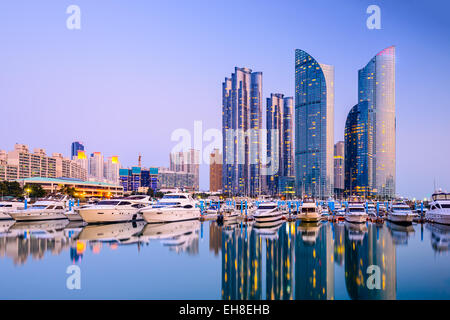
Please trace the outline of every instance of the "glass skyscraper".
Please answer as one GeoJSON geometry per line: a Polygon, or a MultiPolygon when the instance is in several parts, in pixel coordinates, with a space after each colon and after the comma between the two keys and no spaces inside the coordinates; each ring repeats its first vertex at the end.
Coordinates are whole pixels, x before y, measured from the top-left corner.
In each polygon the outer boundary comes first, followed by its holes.
{"type": "Polygon", "coordinates": [[[271,94],[271,97],[267,99],[266,121],[267,129],[267,159],[271,161],[271,167],[275,170],[266,176],[266,192],[273,195],[280,195],[290,190],[284,185],[289,184],[289,179],[284,179],[288,177],[294,179],[293,131],[293,97],[286,97],[282,94],[271,94]]]}
{"type": "Polygon", "coordinates": [[[396,127],[395,108],[395,47],[391,46],[383,50],[373,57],[365,67],[358,71],[358,105],[353,107],[348,116],[346,126],[346,192],[361,195],[376,195],[382,198],[391,198],[395,196],[395,177],[396,173],[395,162],[396,127]]]}
{"type": "Polygon", "coordinates": [[[334,181],[334,165],[333,161],[334,141],[334,67],[318,63],[314,58],[304,51],[296,49],[295,54],[295,127],[296,131],[295,146],[295,167],[297,194],[310,196],[323,199],[333,195],[334,181]]]}
{"type": "Polygon", "coordinates": [[[249,195],[254,196],[259,194],[261,189],[260,181],[261,157],[261,141],[260,132],[262,124],[262,72],[254,72],[247,68],[240,68],[236,67],[234,72],[230,78],[226,78],[222,85],[223,93],[222,127],[223,133],[223,189],[224,193],[236,195],[249,195]]]}

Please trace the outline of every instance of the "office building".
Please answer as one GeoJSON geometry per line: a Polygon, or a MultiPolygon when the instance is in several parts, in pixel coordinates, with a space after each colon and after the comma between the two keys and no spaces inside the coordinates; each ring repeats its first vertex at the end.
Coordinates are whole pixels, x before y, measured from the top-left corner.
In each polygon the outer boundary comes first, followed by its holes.
{"type": "Polygon", "coordinates": [[[90,155],[89,162],[89,175],[91,179],[98,181],[103,181],[104,179],[104,160],[103,155],[99,152],[95,152],[90,155]]]}
{"type": "Polygon", "coordinates": [[[119,177],[120,163],[118,159],[118,156],[110,156],[112,157],[108,157],[104,164],[104,176],[106,180],[110,182],[115,184],[119,184],[119,177]]]}
{"type": "Polygon", "coordinates": [[[72,143],[71,148],[71,158],[73,161],[74,157],[77,157],[78,155],[78,151],[85,151],[83,143],[78,141],[76,141],[72,143]]]}
{"type": "Polygon", "coordinates": [[[200,161],[199,157],[199,150],[190,149],[186,151],[176,152],[170,154],[170,165],[169,170],[176,172],[182,172],[192,174],[194,177],[194,181],[193,186],[194,190],[199,191],[199,165],[200,161]]]}

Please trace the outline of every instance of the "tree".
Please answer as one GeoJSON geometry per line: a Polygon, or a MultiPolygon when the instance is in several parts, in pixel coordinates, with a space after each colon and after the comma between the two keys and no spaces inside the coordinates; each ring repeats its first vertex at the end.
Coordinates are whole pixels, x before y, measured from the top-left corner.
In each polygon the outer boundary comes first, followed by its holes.
{"type": "Polygon", "coordinates": [[[0,184],[0,196],[10,196],[18,198],[23,196],[23,190],[19,183],[15,181],[11,182],[7,181],[1,181],[0,184]]]}
{"type": "Polygon", "coordinates": [[[147,193],[147,195],[153,198],[154,196],[155,198],[155,193],[153,189],[149,187],[147,193]]]}
{"type": "Polygon", "coordinates": [[[59,192],[63,194],[73,198],[75,197],[76,189],[73,187],[71,187],[63,185],[60,189],[59,192]]]}
{"type": "Polygon", "coordinates": [[[30,197],[35,198],[40,198],[45,196],[46,195],[46,191],[43,189],[41,185],[33,184],[29,185],[25,185],[24,190],[28,193],[30,197]]]}

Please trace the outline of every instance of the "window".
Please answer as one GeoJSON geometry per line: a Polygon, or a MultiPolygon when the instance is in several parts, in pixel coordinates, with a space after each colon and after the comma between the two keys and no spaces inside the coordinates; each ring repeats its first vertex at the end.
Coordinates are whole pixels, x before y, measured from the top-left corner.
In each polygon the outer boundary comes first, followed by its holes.
{"type": "Polygon", "coordinates": [[[62,206],[57,206],[55,209],[61,210],[64,209],[62,206]]]}
{"type": "Polygon", "coordinates": [[[119,206],[130,205],[131,205],[131,203],[126,201],[123,201],[119,203],[119,206]]]}
{"type": "Polygon", "coordinates": [[[106,200],[104,201],[100,201],[99,200],[98,205],[118,205],[119,203],[119,201],[110,201],[106,200]]]}
{"type": "Polygon", "coordinates": [[[184,208],[189,209],[193,208],[193,206],[191,205],[185,205],[184,208]]]}

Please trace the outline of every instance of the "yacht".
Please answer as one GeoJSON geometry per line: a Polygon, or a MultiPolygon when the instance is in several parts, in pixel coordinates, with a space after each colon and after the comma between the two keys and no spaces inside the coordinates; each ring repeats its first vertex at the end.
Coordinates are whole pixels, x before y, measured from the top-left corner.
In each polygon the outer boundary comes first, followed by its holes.
{"type": "Polygon", "coordinates": [[[373,202],[369,202],[367,208],[367,212],[368,216],[375,217],[377,216],[377,212],[375,204],[373,202]]]}
{"type": "Polygon", "coordinates": [[[393,201],[389,207],[387,218],[390,221],[396,223],[402,223],[411,224],[413,220],[414,216],[414,215],[411,209],[405,202],[400,200],[395,200],[397,201],[393,201]]]}
{"type": "Polygon", "coordinates": [[[283,214],[279,209],[277,203],[273,202],[267,202],[259,204],[256,210],[253,214],[253,217],[255,221],[255,227],[262,227],[266,226],[268,227],[273,225],[282,220],[283,214]]]}
{"type": "Polygon", "coordinates": [[[304,201],[303,201],[302,205],[298,214],[298,217],[301,221],[306,222],[315,222],[320,220],[321,218],[321,210],[320,206],[317,206],[316,202],[312,200],[306,200],[304,201]]]}
{"type": "Polygon", "coordinates": [[[99,201],[97,204],[93,204],[87,207],[81,208],[78,209],[78,213],[85,222],[90,223],[101,223],[124,222],[142,220],[142,216],[139,211],[141,209],[147,206],[151,203],[149,196],[132,196],[124,198],[99,201]]]}
{"type": "Polygon", "coordinates": [[[13,211],[20,210],[24,209],[24,204],[23,202],[13,201],[3,201],[1,202],[0,203],[0,220],[10,220],[12,219],[10,215],[8,213],[13,211]]]}
{"type": "Polygon", "coordinates": [[[364,203],[356,200],[357,201],[349,202],[346,210],[345,219],[347,222],[354,223],[365,223],[367,220],[368,216],[365,209],[364,203]]]}
{"type": "Polygon", "coordinates": [[[432,201],[430,204],[430,209],[426,212],[425,216],[427,221],[437,223],[449,225],[450,223],[450,193],[444,192],[440,190],[436,192],[432,195],[432,201]]]}
{"type": "Polygon", "coordinates": [[[67,196],[57,199],[50,198],[38,201],[31,205],[25,209],[11,211],[9,214],[14,220],[19,221],[32,221],[47,220],[66,219],[64,213],[66,210],[66,206],[67,196]]]}
{"type": "Polygon", "coordinates": [[[200,218],[201,216],[200,208],[197,207],[194,199],[187,193],[170,193],[163,196],[163,198],[153,205],[145,207],[140,210],[145,221],[151,223],[169,222],[196,219],[200,218]]]}
{"type": "Polygon", "coordinates": [[[64,213],[69,220],[70,221],[83,221],[82,217],[80,216],[79,211],[81,209],[87,208],[92,206],[92,204],[91,204],[82,205],[82,206],[71,208],[73,209],[64,213]]]}

